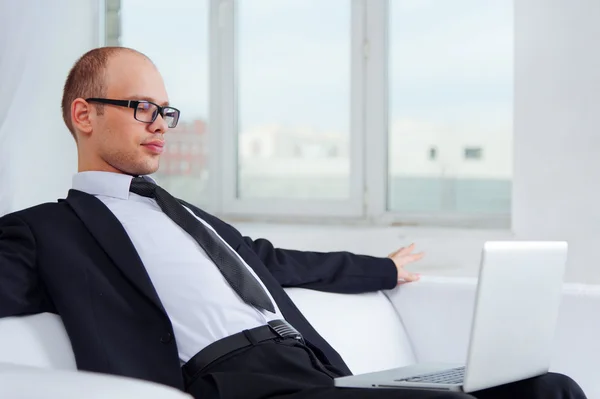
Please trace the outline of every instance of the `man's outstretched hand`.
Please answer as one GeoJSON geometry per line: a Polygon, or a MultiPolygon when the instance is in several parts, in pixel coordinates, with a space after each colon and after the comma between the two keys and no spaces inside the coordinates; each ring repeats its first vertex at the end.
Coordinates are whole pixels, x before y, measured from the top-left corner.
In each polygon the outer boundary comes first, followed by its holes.
{"type": "Polygon", "coordinates": [[[417,261],[423,258],[424,253],[413,253],[414,247],[415,249],[415,244],[412,244],[407,247],[401,248],[394,252],[389,255],[388,258],[392,259],[397,268],[398,272],[398,285],[419,280],[420,275],[416,273],[411,273],[405,270],[404,267],[409,264],[417,261]]]}

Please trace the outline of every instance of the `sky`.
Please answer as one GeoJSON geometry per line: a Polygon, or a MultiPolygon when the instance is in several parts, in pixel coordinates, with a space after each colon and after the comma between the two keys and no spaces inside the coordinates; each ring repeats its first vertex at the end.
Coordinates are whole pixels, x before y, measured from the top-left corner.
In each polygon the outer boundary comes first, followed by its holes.
{"type": "MultiPolygon", "coordinates": [[[[389,35],[390,114],[392,120],[404,119],[466,127],[486,124],[503,127],[509,134],[512,116],[513,0],[390,0],[389,35]]],[[[320,129],[348,131],[350,116],[350,0],[238,0],[238,39],[240,119],[243,128],[267,124],[310,125],[320,129]]],[[[172,105],[182,109],[182,119],[207,118],[208,102],[208,0],[157,0],[121,0],[122,44],[142,51],[155,62],[163,74],[172,105]]]]}

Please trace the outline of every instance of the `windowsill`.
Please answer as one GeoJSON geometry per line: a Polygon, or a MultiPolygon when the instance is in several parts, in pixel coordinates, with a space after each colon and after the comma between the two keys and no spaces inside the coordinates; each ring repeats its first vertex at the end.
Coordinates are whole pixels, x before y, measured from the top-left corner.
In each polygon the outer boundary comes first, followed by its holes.
{"type": "Polygon", "coordinates": [[[425,251],[425,257],[419,262],[409,267],[409,270],[427,275],[459,277],[477,277],[480,261],[481,252],[484,242],[490,240],[510,240],[515,238],[510,230],[470,229],[462,228],[366,226],[354,225],[326,225],[286,223],[282,224],[259,222],[235,222],[231,223],[244,235],[254,238],[265,238],[271,241],[276,247],[301,250],[308,250],[321,252],[338,251],[348,251],[360,254],[384,257],[400,247],[415,243],[417,251],[425,251]]]}

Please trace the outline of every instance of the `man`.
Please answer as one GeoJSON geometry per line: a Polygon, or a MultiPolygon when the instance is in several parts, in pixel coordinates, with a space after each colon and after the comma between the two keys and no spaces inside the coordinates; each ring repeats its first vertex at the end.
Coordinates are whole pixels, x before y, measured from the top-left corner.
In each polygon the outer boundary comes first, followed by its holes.
{"type": "MultiPolygon", "coordinates": [[[[66,327],[79,369],[144,379],[176,387],[198,398],[457,398],[469,395],[428,391],[334,389],[332,378],[350,373],[343,360],[312,327],[281,288],[293,286],[333,292],[354,293],[394,288],[399,281],[415,281],[419,277],[404,270],[404,266],[423,257],[413,253],[413,246],[396,251],[385,259],[345,253],[320,253],[275,249],[267,240],[243,237],[237,230],[194,206],[176,199],[146,176],[157,170],[167,130],[177,124],[180,111],[169,105],[162,77],[150,60],[134,50],[122,48],[99,48],[86,53],[74,66],[66,81],[62,105],[64,121],[77,142],[78,170],[66,199],[13,213],[0,219],[0,317],[47,312],[59,313],[66,327]]],[[[476,394],[477,398],[585,398],[579,387],[567,377],[550,373],[542,377],[504,386],[476,394]]]]}

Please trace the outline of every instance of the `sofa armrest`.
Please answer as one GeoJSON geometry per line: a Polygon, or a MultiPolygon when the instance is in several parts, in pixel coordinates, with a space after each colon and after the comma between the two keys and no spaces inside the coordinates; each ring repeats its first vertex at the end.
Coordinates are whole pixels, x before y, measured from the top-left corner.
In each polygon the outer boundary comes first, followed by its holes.
{"type": "Polygon", "coordinates": [[[402,285],[386,293],[399,316],[406,330],[414,351],[417,362],[465,363],[466,359],[474,306],[477,278],[434,277],[423,276],[419,282],[402,285]]]}
{"type": "Polygon", "coordinates": [[[156,399],[192,399],[191,396],[174,388],[146,381],[96,373],[61,370],[44,369],[7,363],[0,363],[0,398],[36,399],[40,398],[53,399],[77,399],[81,398],[92,399],[129,399],[133,398],[156,399]]]}
{"type": "MultiPolygon", "coordinates": [[[[428,276],[416,283],[406,284],[385,292],[403,323],[413,348],[417,362],[465,363],[468,349],[477,285],[477,278],[433,277],[428,276]]],[[[551,357],[550,371],[566,374],[576,380],[590,398],[600,398],[600,383],[597,377],[597,355],[600,351],[600,319],[595,317],[600,311],[600,286],[570,283],[563,285],[563,294],[551,357]]]]}
{"type": "Polygon", "coordinates": [[[77,370],[76,363],[70,341],[61,319],[58,315],[49,313],[42,313],[33,315],[9,317],[0,319],[0,363],[11,363],[43,368],[70,370],[77,370]]]}

